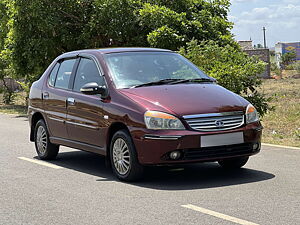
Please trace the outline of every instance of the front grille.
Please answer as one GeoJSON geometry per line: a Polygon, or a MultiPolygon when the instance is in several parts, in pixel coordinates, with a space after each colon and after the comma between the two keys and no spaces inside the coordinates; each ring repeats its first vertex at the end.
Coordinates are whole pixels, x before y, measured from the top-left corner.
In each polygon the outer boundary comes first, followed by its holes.
{"type": "Polygon", "coordinates": [[[236,128],[242,126],[244,123],[244,113],[241,111],[236,111],[232,112],[216,113],[205,114],[191,115],[183,116],[183,117],[190,127],[193,129],[201,131],[211,131],[228,130],[236,128]]]}
{"type": "Polygon", "coordinates": [[[185,149],[184,152],[184,160],[192,160],[203,159],[228,157],[247,154],[251,154],[254,153],[253,148],[253,144],[251,143],[245,143],[241,144],[238,144],[234,145],[224,146],[208,147],[196,149],[185,149]]]}

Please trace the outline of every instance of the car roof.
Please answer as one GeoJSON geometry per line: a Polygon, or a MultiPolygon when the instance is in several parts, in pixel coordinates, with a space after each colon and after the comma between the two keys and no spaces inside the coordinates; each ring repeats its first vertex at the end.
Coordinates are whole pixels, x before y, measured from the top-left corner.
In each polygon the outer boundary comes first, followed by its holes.
{"type": "Polygon", "coordinates": [[[133,47],[121,47],[117,48],[109,48],[91,49],[87,49],[74,51],[65,53],[60,56],[65,57],[67,57],[73,55],[86,53],[89,54],[93,54],[97,53],[104,54],[116,53],[129,52],[172,52],[171,50],[155,48],[151,48],[133,47]]]}

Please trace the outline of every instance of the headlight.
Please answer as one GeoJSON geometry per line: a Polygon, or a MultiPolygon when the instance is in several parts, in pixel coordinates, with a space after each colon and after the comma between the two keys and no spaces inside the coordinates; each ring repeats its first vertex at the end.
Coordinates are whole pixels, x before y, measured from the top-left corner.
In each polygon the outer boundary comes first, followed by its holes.
{"type": "Polygon", "coordinates": [[[183,125],[179,119],[169,114],[155,111],[147,111],[144,115],[144,117],[145,123],[148,129],[174,129],[181,130],[185,129],[183,125]]]}
{"type": "Polygon", "coordinates": [[[259,116],[257,111],[253,105],[251,104],[250,103],[247,107],[246,112],[246,122],[247,124],[259,121],[259,116]]]}

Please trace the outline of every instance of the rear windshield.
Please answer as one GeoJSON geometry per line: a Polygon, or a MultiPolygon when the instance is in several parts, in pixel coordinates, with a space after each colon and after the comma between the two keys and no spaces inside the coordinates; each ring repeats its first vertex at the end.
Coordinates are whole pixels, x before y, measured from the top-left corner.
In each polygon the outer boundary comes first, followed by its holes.
{"type": "Polygon", "coordinates": [[[157,81],[165,79],[189,79],[208,78],[208,76],[197,67],[185,58],[177,53],[167,52],[128,52],[124,53],[113,53],[105,55],[105,59],[109,68],[113,80],[117,88],[129,88],[134,86],[157,81]]]}

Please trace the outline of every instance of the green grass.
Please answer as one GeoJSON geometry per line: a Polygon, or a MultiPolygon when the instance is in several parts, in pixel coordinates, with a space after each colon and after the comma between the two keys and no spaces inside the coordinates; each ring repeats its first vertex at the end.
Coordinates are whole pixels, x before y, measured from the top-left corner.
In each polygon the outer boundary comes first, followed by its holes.
{"type": "Polygon", "coordinates": [[[283,145],[298,147],[300,147],[300,79],[284,78],[286,79],[274,80],[264,80],[262,86],[261,91],[265,93],[267,96],[272,97],[271,105],[275,107],[275,110],[268,113],[262,118],[262,123],[264,127],[263,134],[263,142],[267,143],[283,145]]]}
{"type": "Polygon", "coordinates": [[[11,114],[26,115],[27,113],[27,107],[22,105],[0,105],[0,112],[3,113],[7,114],[11,114]]]}
{"type": "Polygon", "coordinates": [[[18,93],[15,99],[14,104],[10,104],[10,105],[3,104],[2,95],[1,93],[0,95],[0,113],[11,114],[23,115],[27,115],[27,107],[25,103],[25,93],[18,93]]]}

